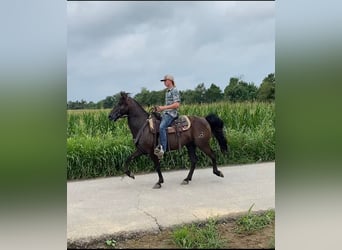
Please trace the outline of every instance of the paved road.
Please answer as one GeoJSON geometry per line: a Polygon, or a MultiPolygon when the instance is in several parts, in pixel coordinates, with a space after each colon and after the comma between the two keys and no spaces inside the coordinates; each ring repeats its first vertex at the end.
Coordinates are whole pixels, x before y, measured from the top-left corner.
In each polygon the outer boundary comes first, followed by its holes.
{"type": "Polygon", "coordinates": [[[173,171],[163,173],[165,182],[161,189],[151,189],[158,179],[156,173],[135,176],[135,180],[128,177],[112,177],[81,181],[67,182],[67,241],[85,240],[111,234],[115,235],[124,232],[151,231],[170,226],[202,220],[216,216],[226,216],[230,214],[249,211],[250,206],[254,203],[253,211],[264,210],[275,208],[275,162],[266,163],[218,167],[224,174],[224,178],[218,177],[212,173],[212,168],[202,169],[196,169],[189,185],[179,185],[187,175],[188,170],[173,171]]]}

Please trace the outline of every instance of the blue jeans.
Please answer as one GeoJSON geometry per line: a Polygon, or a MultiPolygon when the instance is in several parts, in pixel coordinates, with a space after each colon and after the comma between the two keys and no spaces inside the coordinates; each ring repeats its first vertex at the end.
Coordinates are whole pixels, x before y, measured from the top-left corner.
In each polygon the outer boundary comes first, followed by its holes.
{"type": "Polygon", "coordinates": [[[167,133],[167,129],[170,124],[171,126],[171,123],[177,118],[175,118],[170,115],[166,113],[167,114],[163,114],[162,119],[160,125],[160,144],[161,144],[164,151],[164,153],[167,149],[167,138],[168,140],[167,133]]]}

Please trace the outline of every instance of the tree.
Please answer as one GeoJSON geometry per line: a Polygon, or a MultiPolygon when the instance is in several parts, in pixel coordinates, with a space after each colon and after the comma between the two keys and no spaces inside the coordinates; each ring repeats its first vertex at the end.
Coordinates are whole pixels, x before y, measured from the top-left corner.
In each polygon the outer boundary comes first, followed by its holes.
{"type": "Polygon", "coordinates": [[[70,100],[67,104],[67,109],[84,109],[88,108],[88,105],[86,101],[82,99],[81,100],[81,101],[76,100],[75,102],[71,101],[70,100]]]}
{"type": "Polygon", "coordinates": [[[226,98],[227,99],[234,102],[239,101],[243,101],[248,99],[248,90],[247,88],[248,84],[238,79],[233,77],[234,78],[230,78],[230,80],[229,85],[225,88],[224,93],[224,94],[226,98]]]}
{"type": "Polygon", "coordinates": [[[258,87],[253,84],[255,83],[250,83],[250,85],[249,83],[247,87],[248,93],[248,100],[250,100],[255,101],[257,97],[258,87]]]}
{"type": "MultiPolygon", "coordinates": [[[[206,103],[216,102],[223,99],[235,102],[238,101],[252,101],[256,100],[263,101],[271,101],[275,100],[275,73],[269,74],[264,78],[259,88],[258,89],[253,83],[248,83],[241,80],[241,77],[231,77],[228,84],[224,89],[223,94],[219,87],[213,83],[212,83],[207,90],[203,82],[196,86],[194,90],[188,89],[184,91],[180,91],[181,101],[183,104],[206,103]]],[[[103,100],[96,103],[92,102],[87,103],[85,100],[78,101],[67,101],[67,109],[105,109],[112,108],[118,101],[120,97],[120,92],[112,96],[108,96],[103,100]]],[[[143,87],[140,92],[133,97],[143,106],[162,105],[165,101],[165,90],[155,91],[150,91],[145,87],[143,87]]]]}
{"type": "Polygon", "coordinates": [[[258,90],[257,95],[257,99],[260,101],[271,101],[275,100],[275,77],[274,73],[269,74],[266,78],[264,78],[258,90]]]}
{"type": "Polygon", "coordinates": [[[104,109],[113,108],[114,104],[115,106],[119,100],[120,96],[120,93],[118,93],[116,94],[111,96],[107,96],[102,102],[102,106],[104,109]]]}
{"type": "Polygon", "coordinates": [[[143,87],[140,92],[141,93],[136,94],[134,98],[135,98],[137,102],[144,106],[147,105],[151,105],[150,102],[150,96],[151,98],[150,91],[146,89],[148,88],[143,87]]]}
{"type": "Polygon", "coordinates": [[[231,78],[230,79],[229,84],[225,87],[224,92],[224,98],[228,100],[230,100],[234,99],[234,96],[232,92],[234,88],[238,85],[239,79],[234,77],[233,77],[231,78]]]}
{"type": "Polygon", "coordinates": [[[194,95],[195,99],[195,102],[200,103],[204,103],[205,101],[206,87],[205,89],[204,83],[202,83],[197,85],[194,91],[195,97],[194,95]]]}
{"type": "Polygon", "coordinates": [[[224,90],[224,98],[234,102],[239,101],[251,101],[256,99],[257,92],[258,88],[253,84],[255,83],[248,83],[239,79],[235,77],[231,77],[229,83],[224,90]]]}
{"type": "Polygon", "coordinates": [[[184,91],[180,91],[181,101],[184,104],[189,104],[196,103],[196,94],[194,90],[193,90],[188,89],[184,91]]]}
{"type": "Polygon", "coordinates": [[[152,91],[150,94],[150,101],[149,105],[164,105],[165,101],[165,90],[162,90],[158,91],[152,91]]]}
{"type": "Polygon", "coordinates": [[[216,85],[212,83],[210,87],[207,90],[205,94],[205,96],[206,102],[210,103],[219,101],[223,98],[223,94],[220,88],[216,85]]]}

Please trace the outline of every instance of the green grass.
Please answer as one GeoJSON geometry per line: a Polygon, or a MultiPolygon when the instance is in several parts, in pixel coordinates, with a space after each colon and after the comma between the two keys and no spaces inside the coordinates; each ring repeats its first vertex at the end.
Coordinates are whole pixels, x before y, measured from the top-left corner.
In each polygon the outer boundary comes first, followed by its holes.
{"type": "Polygon", "coordinates": [[[270,240],[268,246],[270,249],[275,249],[275,237],[273,236],[270,240]]]}
{"type": "Polygon", "coordinates": [[[264,213],[260,214],[252,214],[251,210],[254,205],[254,203],[249,209],[246,215],[245,215],[241,217],[237,220],[237,224],[236,233],[252,234],[254,232],[263,228],[274,221],[275,215],[275,211],[273,210],[269,210],[264,213]]]}
{"type": "Polygon", "coordinates": [[[172,234],[172,238],[174,242],[178,247],[183,248],[189,249],[193,248],[210,249],[218,249],[224,247],[225,242],[220,236],[217,229],[217,222],[212,218],[202,227],[194,224],[186,225],[174,230],[172,234]]]}
{"type": "Polygon", "coordinates": [[[117,242],[113,239],[109,240],[106,240],[105,242],[108,247],[112,247],[115,248],[117,242]]]}

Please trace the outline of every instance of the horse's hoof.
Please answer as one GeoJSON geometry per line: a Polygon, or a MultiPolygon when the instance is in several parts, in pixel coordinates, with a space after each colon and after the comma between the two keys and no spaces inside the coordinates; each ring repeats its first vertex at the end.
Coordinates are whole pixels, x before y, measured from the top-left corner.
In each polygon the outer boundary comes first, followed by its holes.
{"type": "Polygon", "coordinates": [[[153,189],[160,189],[161,188],[161,184],[160,183],[156,183],[153,187],[153,189]]]}
{"type": "Polygon", "coordinates": [[[223,178],[224,176],[222,172],[220,171],[215,172],[213,173],[218,176],[223,178]]]}
{"type": "Polygon", "coordinates": [[[185,185],[189,184],[189,181],[187,180],[183,180],[181,184],[181,185],[185,185]]]}
{"type": "Polygon", "coordinates": [[[125,172],[127,176],[133,179],[135,179],[134,175],[129,171],[129,170],[125,172]]]}

